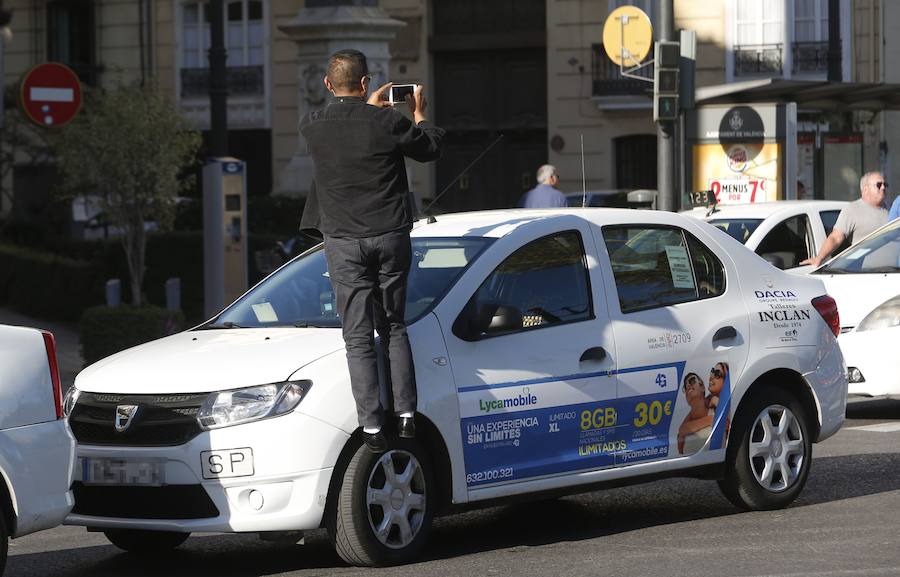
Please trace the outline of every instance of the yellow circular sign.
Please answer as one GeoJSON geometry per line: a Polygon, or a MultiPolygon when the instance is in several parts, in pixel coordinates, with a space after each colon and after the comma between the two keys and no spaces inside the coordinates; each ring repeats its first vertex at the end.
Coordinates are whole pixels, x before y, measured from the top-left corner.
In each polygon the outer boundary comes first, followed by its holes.
{"type": "Polygon", "coordinates": [[[615,64],[622,66],[637,66],[650,52],[653,46],[652,26],[649,18],[645,12],[634,6],[626,5],[618,8],[609,14],[603,27],[603,45],[607,55],[615,64]]]}

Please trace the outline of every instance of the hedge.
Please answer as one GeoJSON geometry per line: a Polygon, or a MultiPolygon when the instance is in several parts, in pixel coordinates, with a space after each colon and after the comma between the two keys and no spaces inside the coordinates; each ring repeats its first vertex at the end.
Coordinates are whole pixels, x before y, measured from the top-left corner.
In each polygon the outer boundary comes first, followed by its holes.
{"type": "MultiPolygon", "coordinates": [[[[105,303],[105,280],[117,278],[121,281],[121,297],[124,302],[130,301],[130,279],[123,249],[119,238],[103,241],[68,241],[55,247],[60,254],[0,244],[0,305],[6,304],[24,313],[50,320],[77,320],[88,307],[105,303]]],[[[192,323],[204,320],[203,237],[200,231],[153,233],[147,238],[146,269],[143,286],[146,304],[165,306],[165,281],[176,276],[181,279],[181,306],[186,319],[192,323]]],[[[256,266],[255,252],[271,250],[277,241],[286,238],[268,234],[249,234],[248,239],[248,280],[250,287],[265,275],[256,266]]],[[[311,245],[311,240],[303,238],[296,245],[295,254],[311,245]]]]}
{"type": "Polygon", "coordinates": [[[116,307],[98,306],[87,309],[81,317],[80,326],[82,356],[86,364],[90,364],[122,350],[180,331],[184,325],[184,315],[180,312],[175,312],[159,307],[149,306],[135,307],[128,305],[121,305],[116,307]]]}
{"type": "Polygon", "coordinates": [[[0,303],[26,314],[50,320],[77,320],[86,308],[103,302],[103,279],[98,267],[94,263],[67,258],[51,253],[6,245],[0,245],[0,303]]]}

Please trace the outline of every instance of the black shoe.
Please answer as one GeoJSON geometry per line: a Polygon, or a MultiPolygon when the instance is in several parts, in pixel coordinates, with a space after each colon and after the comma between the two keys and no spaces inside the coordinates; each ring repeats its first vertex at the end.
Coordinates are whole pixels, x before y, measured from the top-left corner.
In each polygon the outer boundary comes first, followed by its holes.
{"type": "Polygon", "coordinates": [[[363,432],[363,439],[368,449],[373,453],[377,454],[386,452],[388,450],[388,446],[386,438],[383,433],[380,431],[376,433],[369,433],[363,432]]]}
{"type": "Polygon", "coordinates": [[[398,422],[398,435],[402,438],[414,438],[416,431],[414,417],[399,417],[398,422]]]}

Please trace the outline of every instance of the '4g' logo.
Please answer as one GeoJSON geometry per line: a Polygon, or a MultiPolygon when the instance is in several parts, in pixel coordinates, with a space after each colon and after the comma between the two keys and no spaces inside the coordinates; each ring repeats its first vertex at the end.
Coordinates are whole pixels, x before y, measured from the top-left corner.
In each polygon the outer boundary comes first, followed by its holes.
{"type": "Polygon", "coordinates": [[[662,373],[658,373],[655,380],[656,384],[661,388],[665,388],[667,385],[667,380],[666,375],[662,373]]]}

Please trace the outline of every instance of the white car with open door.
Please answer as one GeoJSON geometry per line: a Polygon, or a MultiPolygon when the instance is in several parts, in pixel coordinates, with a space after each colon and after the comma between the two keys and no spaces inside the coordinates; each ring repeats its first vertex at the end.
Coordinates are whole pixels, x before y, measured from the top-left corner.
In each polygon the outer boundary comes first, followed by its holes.
{"type": "Polygon", "coordinates": [[[900,397],[900,357],[897,353],[900,342],[900,218],[888,224],[851,247],[810,274],[823,281],[829,294],[835,298],[840,310],[841,333],[838,339],[848,367],[849,393],[868,396],[883,396],[900,397]]]}
{"type": "Polygon", "coordinates": [[[362,444],[331,287],[320,247],[290,261],[205,325],[113,355],[80,372],[70,399],[70,422],[79,446],[74,510],[66,522],[103,530],[114,544],[131,551],[152,552],[179,545],[192,531],[267,532],[327,528],[342,559],[356,565],[406,562],[422,549],[434,516],[454,505],[474,507],[506,497],[587,491],[609,483],[638,482],[663,476],[713,476],[734,504],[747,510],[785,507],[801,492],[810,470],[813,444],[835,434],[844,420],[847,380],[836,338],[837,312],[819,279],[780,272],[721,231],[680,215],[654,211],[561,209],[482,212],[443,216],[415,227],[407,310],[419,395],[416,438],[408,441],[389,434],[389,451],[375,455],[362,444]]]}
{"type": "Polygon", "coordinates": [[[73,496],[70,488],[73,471],[75,443],[63,417],[62,394],[53,335],[46,331],[18,326],[0,325],[0,575],[7,561],[8,540],[60,525],[73,506],[73,496]]]}
{"type": "MultiPolygon", "coordinates": [[[[840,211],[849,203],[842,201],[808,200],[800,201],[789,200],[744,204],[729,204],[695,208],[682,213],[703,220],[724,231],[778,268],[787,269],[798,267],[800,262],[816,255],[833,228],[840,211]]],[[[848,241],[837,250],[850,246],[848,241]]]]}

